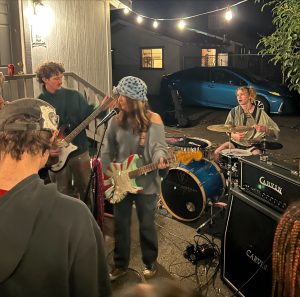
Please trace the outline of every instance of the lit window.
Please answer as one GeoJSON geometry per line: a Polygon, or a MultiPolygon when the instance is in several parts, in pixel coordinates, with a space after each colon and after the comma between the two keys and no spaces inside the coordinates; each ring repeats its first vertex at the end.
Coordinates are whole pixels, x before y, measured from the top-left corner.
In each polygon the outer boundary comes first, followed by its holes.
{"type": "Polygon", "coordinates": [[[201,66],[206,66],[211,67],[216,66],[216,49],[202,49],[201,54],[201,66]]]}
{"type": "Polygon", "coordinates": [[[163,48],[142,48],[141,51],[141,68],[146,69],[163,69],[163,48]]]}

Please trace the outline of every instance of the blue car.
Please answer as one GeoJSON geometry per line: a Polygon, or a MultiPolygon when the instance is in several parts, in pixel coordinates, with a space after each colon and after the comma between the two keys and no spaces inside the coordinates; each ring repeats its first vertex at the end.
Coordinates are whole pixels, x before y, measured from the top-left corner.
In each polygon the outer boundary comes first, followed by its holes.
{"type": "Polygon", "coordinates": [[[183,105],[190,106],[201,106],[221,108],[226,109],[230,109],[238,105],[235,93],[237,88],[241,86],[252,86],[256,89],[257,95],[257,100],[261,101],[267,113],[278,114],[285,114],[294,113],[298,107],[298,97],[296,96],[285,87],[242,70],[229,67],[196,67],[194,68],[186,69],[175,73],[163,76],[161,83],[160,95],[164,98],[170,98],[170,87],[177,90],[182,99],[183,105]]]}

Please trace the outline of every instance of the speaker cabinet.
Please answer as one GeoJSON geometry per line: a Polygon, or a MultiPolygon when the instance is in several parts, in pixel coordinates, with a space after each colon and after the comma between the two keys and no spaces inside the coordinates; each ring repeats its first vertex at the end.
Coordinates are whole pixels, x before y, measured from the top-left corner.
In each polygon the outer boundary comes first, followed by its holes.
{"type": "Polygon", "coordinates": [[[280,218],[280,214],[260,202],[237,189],[233,189],[231,195],[222,244],[222,278],[239,296],[250,297],[267,297],[271,296],[272,273],[272,255],[271,257],[273,240],[276,227],[280,218]]]}

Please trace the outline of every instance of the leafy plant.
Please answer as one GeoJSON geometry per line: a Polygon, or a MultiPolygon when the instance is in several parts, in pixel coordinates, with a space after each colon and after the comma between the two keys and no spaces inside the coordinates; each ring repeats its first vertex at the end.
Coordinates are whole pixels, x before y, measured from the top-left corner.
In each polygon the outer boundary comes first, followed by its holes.
{"type": "MultiPolygon", "coordinates": [[[[271,62],[275,65],[280,64],[284,82],[286,82],[290,90],[296,90],[300,94],[300,17],[300,0],[271,0],[262,5],[262,10],[268,6],[272,7],[273,20],[272,21],[276,28],[272,34],[268,36],[263,36],[256,47],[262,46],[263,48],[258,52],[263,56],[272,55],[271,62]]],[[[256,3],[264,2],[264,0],[255,0],[256,3]]]]}

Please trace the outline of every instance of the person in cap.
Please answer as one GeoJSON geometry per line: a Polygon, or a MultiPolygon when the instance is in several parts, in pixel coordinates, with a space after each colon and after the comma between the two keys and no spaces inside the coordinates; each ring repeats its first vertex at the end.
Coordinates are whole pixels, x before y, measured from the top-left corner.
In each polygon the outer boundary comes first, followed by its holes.
{"type": "MultiPolygon", "coordinates": [[[[60,118],[60,129],[65,136],[72,132],[77,127],[98,107],[97,104],[93,105],[89,105],[81,93],[75,90],[62,87],[63,75],[65,69],[61,63],[53,62],[46,62],[39,66],[36,72],[38,82],[42,84],[42,91],[38,98],[42,99],[55,107],[56,111],[60,118]]],[[[70,196],[78,197],[87,203],[93,198],[88,195],[88,189],[90,173],[90,167],[89,144],[85,129],[83,129],[71,142],[79,148],[69,154],[66,165],[60,172],[53,172],[49,171],[49,175],[52,182],[56,182],[59,191],[70,196]]],[[[51,151],[51,155],[54,157],[62,153],[59,149],[51,151]]],[[[100,119],[107,113],[104,111],[99,114],[100,119]]],[[[107,96],[102,103],[108,99],[107,96]]]]}
{"type": "Polygon", "coordinates": [[[113,89],[113,93],[118,95],[118,106],[121,112],[110,121],[105,137],[101,155],[102,167],[106,175],[110,175],[109,170],[111,162],[125,162],[123,169],[132,161],[126,162],[127,158],[134,153],[140,156],[137,167],[151,163],[157,163],[159,169],[137,177],[135,181],[138,186],[142,187],[142,191],[137,193],[128,193],[122,201],[113,204],[114,222],[115,226],[114,231],[115,241],[113,270],[109,274],[112,281],[126,274],[129,265],[130,257],[130,234],[131,216],[133,203],[135,203],[139,224],[140,243],[142,256],[142,260],[145,266],[143,273],[146,278],[150,278],[155,275],[157,270],[156,263],[158,252],[158,247],[157,234],[154,221],[155,210],[157,201],[157,197],[160,192],[161,178],[167,174],[168,168],[167,160],[168,154],[164,131],[164,126],[160,116],[149,109],[147,94],[147,87],[144,81],[136,77],[128,76],[121,79],[118,85],[113,89]]]}
{"type": "Polygon", "coordinates": [[[57,191],[55,184],[45,185],[38,175],[38,170],[45,165],[49,155],[49,151],[57,133],[58,119],[54,107],[42,100],[25,98],[6,103],[0,111],[0,253],[0,296],[28,297],[37,296],[49,297],[58,296],[64,297],[73,296],[111,296],[111,290],[105,256],[102,234],[96,222],[85,204],[81,201],[65,195],[57,191]]]}

